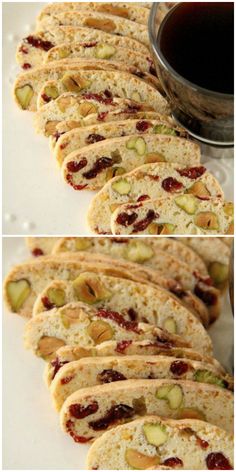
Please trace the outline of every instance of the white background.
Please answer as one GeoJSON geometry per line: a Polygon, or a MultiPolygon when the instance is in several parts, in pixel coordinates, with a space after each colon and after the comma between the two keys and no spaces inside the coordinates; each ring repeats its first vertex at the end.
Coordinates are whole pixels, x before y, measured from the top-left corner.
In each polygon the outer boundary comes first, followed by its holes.
{"type": "MultiPolygon", "coordinates": [[[[3,469],[23,469],[27,470],[50,469],[75,469],[85,470],[85,458],[89,446],[76,444],[69,436],[62,432],[60,428],[58,415],[53,409],[47,388],[44,384],[42,378],[44,363],[41,359],[36,357],[30,352],[24,350],[22,337],[25,321],[17,315],[8,312],[4,308],[3,313],[3,448],[3,469]]],[[[233,328],[233,321],[228,296],[222,301],[222,313],[221,317],[210,330],[214,343],[216,356],[230,371],[232,364],[233,328]]],[[[29,257],[22,238],[3,238],[3,275],[5,275],[13,265],[21,262],[29,257]]]]}
{"type": "MultiPolygon", "coordinates": [[[[59,169],[50,152],[47,138],[35,134],[33,127],[33,114],[19,110],[12,99],[12,89],[14,81],[19,69],[15,61],[15,52],[17,44],[21,39],[33,31],[36,16],[44,4],[40,3],[4,3],[3,4],[3,105],[3,191],[3,234],[18,234],[59,235],[90,234],[86,222],[86,216],[92,193],[87,191],[77,192],[64,183],[61,177],[59,169]]],[[[219,180],[223,187],[227,199],[233,199],[233,159],[208,159],[204,157],[203,162],[207,162],[207,167],[219,180]]],[[[218,156],[223,156],[223,151],[218,150],[214,153],[218,156]]],[[[226,151],[224,157],[231,153],[226,151]]]]}

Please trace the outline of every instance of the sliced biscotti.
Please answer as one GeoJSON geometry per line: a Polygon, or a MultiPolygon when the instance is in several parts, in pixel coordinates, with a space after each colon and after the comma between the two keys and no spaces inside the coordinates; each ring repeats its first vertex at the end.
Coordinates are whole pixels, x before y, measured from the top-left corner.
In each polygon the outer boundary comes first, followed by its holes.
{"type": "Polygon", "coordinates": [[[181,238],[182,242],[192,248],[198,254],[202,257],[206,264],[208,268],[209,273],[216,286],[221,289],[224,289],[227,284],[228,278],[229,268],[230,248],[223,243],[223,238],[214,238],[214,243],[212,244],[212,238],[188,238],[181,238]]]}
{"type": "Polygon", "coordinates": [[[139,356],[134,356],[93,358],[85,358],[65,364],[57,374],[52,383],[50,389],[51,396],[56,410],[60,410],[67,397],[76,391],[82,388],[92,387],[96,385],[131,379],[174,379],[189,380],[202,383],[213,384],[229,390],[233,390],[233,379],[229,376],[221,376],[213,366],[200,362],[184,358],[180,360],[174,357],[162,356],[139,356]]]}
{"type": "MultiPolygon", "coordinates": [[[[145,238],[145,240],[126,238],[64,238],[56,243],[54,253],[61,252],[67,254],[77,252],[81,260],[88,259],[89,254],[97,260],[101,262],[105,254],[116,259],[123,259],[140,264],[143,270],[145,265],[158,273],[157,277],[160,275],[174,279],[182,285],[182,294],[175,289],[174,293],[181,298],[185,290],[190,291],[199,297],[205,303],[208,308],[211,320],[212,322],[219,316],[220,310],[220,291],[213,286],[210,277],[200,273],[196,269],[191,270],[188,263],[182,260],[168,252],[155,248],[155,245],[162,244],[157,242],[152,243],[153,238],[145,238]],[[150,247],[153,243],[154,247],[150,247]],[[87,251],[83,253],[80,251],[87,251]]],[[[173,249],[173,243],[169,242],[173,249]]],[[[152,277],[152,282],[156,279],[152,277]]]]}
{"type": "Polygon", "coordinates": [[[114,341],[106,341],[92,348],[85,348],[69,346],[63,346],[56,351],[55,355],[46,365],[44,375],[44,379],[47,386],[50,386],[52,381],[63,366],[77,360],[90,357],[125,356],[163,356],[174,357],[177,359],[181,359],[185,358],[195,361],[202,362],[213,367],[218,374],[226,376],[225,371],[218,361],[212,357],[203,355],[189,348],[177,347],[179,348],[173,347],[167,343],[162,343],[159,341],[153,342],[148,340],[140,341],[122,341],[118,342],[114,341]]]}
{"type": "Polygon", "coordinates": [[[173,124],[167,120],[165,116],[160,116],[160,120],[132,120],[134,119],[120,121],[113,123],[108,122],[82,128],[75,128],[59,137],[59,138],[54,149],[54,154],[60,165],[68,154],[90,144],[106,139],[131,135],[138,133],[141,135],[146,134],[164,134],[187,138],[188,136],[185,130],[173,124]]]}
{"type": "Polygon", "coordinates": [[[117,312],[113,312],[102,309],[98,310],[85,304],[79,302],[77,303],[71,303],[58,309],[56,308],[48,312],[44,312],[34,317],[26,324],[24,337],[26,349],[32,350],[34,354],[40,356],[45,360],[49,360],[55,357],[55,352],[61,347],[67,344],[71,346],[78,346],[82,348],[92,348],[105,341],[114,340],[118,342],[122,341],[137,340],[141,341],[147,339],[154,342],[159,341],[177,347],[191,347],[187,341],[181,339],[181,337],[167,332],[156,326],[145,323],[139,323],[125,320],[123,316],[117,312]]]}
{"type": "MultiPolygon", "coordinates": [[[[223,191],[214,176],[208,172],[204,166],[193,167],[191,168],[187,167],[181,168],[180,165],[173,163],[165,163],[146,164],[124,175],[112,178],[94,197],[90,205],[88,216],[88,221],[91,231],[100,234],[107,234],[111,233],[111,215],[119,206],[128,203],[141,202],[145,200],[153,200],[171,195],[176,195],[184,193],[206,198],[217,197],[223,200],[224,196],[223,191]]],[[[160,234],[169,234],[169,229],[168,224],[164,224],[160,234]]],[[[170,235],[172,232],[172,227],[170,227],[170,235]]]]}
{"type": "Polygon", "coordinates": [[[169,466],[171,470],[176,468],[188,470],[206,470],[220,468],[233,469],[234,457],[233,437],[222,429],[208,423],[194,419],[175,420],[165,419],[155,416],[147,416],[123,425],[118,426],[97,439],[91,447],[87,457],[87,470],[114,470],[153,469],[157,470],[161,467],[169,466]]]}
{"type": "Polygon", "coordinates": [[[191,165],[198,165],[200,160],[200,151],[198,145],[190,141],[178,137],[161,135],[145,135],[145,137],[136,134],[134,135],[108,139],[103,142],[99,142],[83,148],[68,155],[64,161],[62,167],[62,173],[64,180],[76,190],[85,188],[90,190],[100,188],[109,180],[116,175],[123,173],[129,172],[147,163],[164,162],[173,162],[180,166],[186,166],[187,161],[191,165]]]}
{"type": "MultiPolygon", "coordinates": [[[[172,119],[166,115],[162,115],[156,112],[150,111],[145,111],[145,106],[143,103],[132,101],[128,101],[131,103],[122,111],[118,110],[105,113],[97,114],[93,114],[89,115],[82,120],[84,121],[67,121],[61,122],[56,125],[56,131],[50,138],[50,146],[52,151],[53,151],[59,138],[64,134],[74,129],[79,128],[80,131],[83,126],[87,127],[100,124],[111,123],[118,122],[126,120],[126,122],[129,120],[146,121],[155,120],[161,121],[165,126],[173,128],[175,126],[172,119]]],[[[186,137],[186,135],[181,134],[181,137],[186,137]]]]}
{"type": "Polygon", "coordinates": [[[101,13],[88,11],[84,12],[76,11],[67,11],[63,12],[54,12],[53,15],[46,15],[38,19],[37,24],[37,30],[39,31],[50,30],[51,27],[57,27],[62,25],[67,26],[91,28],[99,30],[116,35],[129,37],[136,40],[149,47],[149,41],[147,25],[144,25],[136,23],[127,19],[116,16],[112,16],[101,13]]]}
{"type": "Polygon", "coordinates": [[[110,60],[124,63],[128,66],[134,67],[142,73],[149,73],[156,77],[156,74],[152,59],[145,54],[139,52],[139,51],[117,46],[114,46],[108,42],[102,42],[94,41],[86,44],[80,42],[68,44],[64,43],[54,47],[49,50],[44,59],[44,63],[48,63],[54,61],[58,61],[62,59],[76,59],[81,58],[110,61],[110,60]]]}
{"type": "Polygon", "coordinates": [[[22,316],[31,317],[34,303],[37,297],[45,288],[48,284],[56,279],[67,281],[76,279],[81,273],[87,271],[132,280],[143,283],[147,283],[163,287],[180,297],[180,300],[191,306],[192,305],[201,316],[205,320],[205,313],[201,306],[191,298],[187,292],[182,288],[180,283],[170,278],[161,277],[161,273],[145,267],[141,267],[137,264],[118,261],[104,255],[85,253],[80,253],[76,254],[64,254],[49,256],[43,256],[39,257],[34,260],[15,266],[6,277],[4,285],[4,296],[6,304],[11,311],[18,313],[22,316]]]}
{"type": "Polygon", "coordinates": [[[233,394],[228,390],[212,385],[183,380],[149,380],[126,380],[108,384],[81,389],[69,396],[63,404],[60,414],[61,425],[64,431],[71,435],[76,442],[85,442],[95,439],[109,429],[124,422],[129,422],[143,415],[157,414],[166,418],[181,419],[188,418],[198,412],[198,416],[210,423],[220,427],[231,433],[233,429],[233,394]]]}
{"type": "Polygon", "coordinates": [[[233,217],[232,210],[228,215],[228,205],[232,209],[232,203],[230,202],[225,202],[220,199],[216,198],[205,201],[197,198],[193,195],[182,194],[176,197],[168,197],[151,201],[123,205],[113,212],[111,218],[111,226],[112,234],[116,235],[141,234],[160,234],[164,225],[168,225],[169,230],[169,234],[199,234],[206,235],[233,234],[233,217]]]}
{"type": "Polygon", "coordinates": [[[135,40],[126,36],[120,36],[111,34],[95,29],[80,27],[60,26],[58,27],[52,27],[48,30],[35,32],[29,35],[20,42],[17,48],[16,55],[16,59],[19,65],[24,69],[32,68],[40,65],[43,63],[48,51],[57,45],[66,44],[77,42],[83,43],[85,47],[89,47],[91,43],[98,42],[103,42],[115,47],[123,47],[128,49],[137,50],[141,53],[150,57],[150,53],[149,49],[138,41],[135,40]]]}
{"type": "Polygon", "coordinates": [[[103,13],[120,17],[145,25],[147,25],[149,14],[148,9],[143,7],[138,4],[132,3],[125,3],[121,2],[117,3],[113,3],[103,2],[105,3],[97,2],[64,2],[60,3],[56,3],[47,5],[41,11],[37,19],[40,23],[45,17],[45,16],[50,17],[55,14],[61,13],[66,11],[70,11],[93,12],[103,13]]]}
{"type": "MultiPolygon", "coordinates": [[[[137,91],[139,97],[139,101],[148,103],[152,106],[154,110],[160,113],[169,113],[169,108],[167,102],[162,96],[154,87],[138,77],[123,71],[111,70],[96,70],[96,65],[93,70],[86,70],[89,62],[81,60],[79,65],[77,61],[72,63],[63,60],[44,65],[22,73],[17,78],[14,85],[14,95],[16,102],[21,109],[35,111],[36,109],[38,95],[41,90],[44,83],[51,80],[56,81],[60,80],[67,91],[73,91],[79,94],[87,92],[94,93],[100,93],[106,90],[108,95],[107,98],[111,98],[114,96],[131,99],[137,91]]],[[[106,63],[107,67],[112,67],[112,63],[108,61],[102,61],[106,63]]]]}
{"type": "Polygon", "coordinates": [[[79,301],[92,306],[97,309],[104,309],[108,311],[117,311],[128,321],[135,321],[149,323],[155,325],[172,333],[177,334],[188,341],[194,349],[210,353],[212,348],[210,338],[199,320],[174,298],[169,292],[165,291],[161,288],[154,288],[147,285],[123,279],[95,274],[91,272],[84,272],[72,282],[67,283],[60,281],[56,281],[49,285],[38,298],[35,304],[33,311],[34,316],[45,311],[71,303],[75,303],[79,301]]]}

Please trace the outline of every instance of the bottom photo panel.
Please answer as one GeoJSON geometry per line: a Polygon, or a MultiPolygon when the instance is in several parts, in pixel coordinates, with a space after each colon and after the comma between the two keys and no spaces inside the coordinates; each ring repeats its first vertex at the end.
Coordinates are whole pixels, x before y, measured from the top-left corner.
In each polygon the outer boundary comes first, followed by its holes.
{"type": "Polygon", "coordinates": [[[229,470],[234,468],[233,435],[234,413],[233,382],[234,290],[233,237],[126,237],[4,237],[3,245],[3,469],[146,470],[150,469],[229,470]]]}

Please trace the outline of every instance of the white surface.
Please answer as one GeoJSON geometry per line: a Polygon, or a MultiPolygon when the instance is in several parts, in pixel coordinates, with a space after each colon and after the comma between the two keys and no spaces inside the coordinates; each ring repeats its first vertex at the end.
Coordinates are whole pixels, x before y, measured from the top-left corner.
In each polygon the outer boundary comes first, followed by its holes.
{"type": "MultiPolygon", "coordinates": [[[[60,430],[58,414],[52,408],[48,391],[42,380],[42,375],[44,367],[44,362],[23,349],[22,337],[25,321],[16,315],[9,313],[4,308],[3,313],[3,429],[3,469],[33,470],[44,469],[75,469],[85,470],[85,458],[89,446],[75,444],[72,439],[60,430]]],[[[215,354],[224,366],[231,370],[233,335],[233,320],[228,297],[225,297],[222,304],[223,308],[221,317],[210,330],[215,347],[215,354]]],[[[4,277],[11,267],[29,257],[22,238],[3,238],[3,274],[4,277]]]]}
{"type": "MultiPolygon", "coordinates": [[[[35,135],[32,122],[33,114],[20,111],[13,102],[11,91],[16,74],[19,70],[15,62],[15,51],[18,41],[33,30],[36,16],[44,4],[40,3],[10,3],[4,2],[3,7],[3,108],[3,180],[4,184],[3,201],[3,234],[49,234],[53,235],[90,234],[86,224],[86,215],[92,193],[87,191],[77,192],[64,183],[55,162],[50,154],[47,138],[35,135]]],[[[223,187],[227,199],[233,199],[233,159],[228,158],[220,159],[203,158],[203,162],[207,161],[207,167],[219,180],[223,187]]],[[[217,149],[217,156],[222,156],[223,152],[217,149]]],[[[224,155],[228,156],[231,151],[226,151],[224,155]]]]}

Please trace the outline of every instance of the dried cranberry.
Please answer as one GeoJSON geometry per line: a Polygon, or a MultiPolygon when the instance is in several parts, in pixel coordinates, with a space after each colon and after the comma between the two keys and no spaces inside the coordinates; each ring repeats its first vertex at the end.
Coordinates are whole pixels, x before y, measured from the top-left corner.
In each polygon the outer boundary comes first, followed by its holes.
{"type": "Polygon", "coordinates": [[[67,182],[75,189],[73,190],[82,190],[86,188],[87,186],[87,184],[82,185],[78,185],[73,182],[73,178],[71,174],[67,174],[66,177],[67,182]]]}
{"type": "Polygon", "coordinates": [[[69,172],[75,173],[79,171],[87,165],[87,160],[85,157],[78,162],[72,161],[67,164],[67,168],[69,172]]]}
{"type": "Polygon", "coordinates": [[[109,91],[105,91],[104,94],[105,94],[105,98],[102,94],[92,93],[84,93],[82,94],[83,98],[87,99],[88,100],[94,100],[99,102],[100,103],[107,104],[111,104],[113,103],[113,99],[112,96],[107,96],[105,93],[105,92],[109,93],[109,91]]]}
{"type": "Polygon", "coordinates": [[[95,401],[94,401],[86,407],[82,406],[79,404],[74,404],[70,405],[69,409],[70,415],[76,418],[77,419],[82,419],[94,413],[96,413],[99,408],[98,403],[95,401]]]}
{"type": "Polygon", "coordinates": [[[137,130],[141,132],[145,132],[151,125],[151,123],[147,121],[139,121],[138,123],[137,121],[136,128],[137,130]]]}
{"type": "Polygon", "coordinates": [[[175,375],[180,376],[184,374],[188,371],[188,367],[189,367],[187,363],[182,361],[178,361],[180,360],[172,362],[172,363],[170,367],[170,371],[175,375]]]}
{"type": "Polygon", "coordinates": [[[102,112],[97,115],[97,120],[100,121],[104,121],[108,114],[108,110],[107,112],[102,112]]]}
{"type": "Polygon", "coordinates": [[[44,93],[40,95],[42,96],[41,97],[45,103],[49,103],[52,99],[52,98],[48,96],[44,93]]]}
{"type": "Polygon", "coordinates": [[[31,68],[32,67],[31,64],[27,63],[24,63],[22,66],[23,69],[26,70],[31,68]]]}
{"type": "Polygon", "coordinates": [[[172,177],[168,177],[162,181],[162,186],[165,191],[170,192],[174,192],[183,188],[183,184],[182,183],[177,181],[176,179],[172,177]]]}
{"type": "Polygon", "coordinates": [[[28,54],[28,49],[23,45],[19,48],[19,52],[22,52],[24,54],[28,54]]]}
{"type": "Polygon", "coordinates": [[[116,347],[115,350],[117,352],[121,354],[124,354],[124,352],[127,348],[128,347],[132,344],[132,341],[130,340],[124,340],[119,342],[118,342],[116,347]]]}
{"type": "Polygon", "coordinates": [[[47,310],[50,310],[55,307],[55,304],[54,304],[50,301],[48,297],[45,296],[44,298],[43,296],[41,300],[44,306],[47,310]]]}
{"type": "Polygon", "coordinates": [[[72,428],[74,427],[74,423],[70,420],[69,419],[66,423],[66,428],[71,437],[73,438],[75,442],[80,443],[86,443],[90,441],[94,437],[87,438],[83,436],[80,436],[76,435],[72,428]]]}
{"type": "Polygon", "coordinates": [[[84,43],[81,43],[81,47],[82,46],[85,48],[95,47],[96,46],[98,42],[96,41],[92,42],[84,43]]]}
{"type": "Polygon", "coordinates": [[[203,440],[198,436],[196,434],[196,440],[198,445],[203,449],[207,449],[209,447],[209,443],[207,441],[203,440]]]}
{"type": "Polygon", "coordinates": [[[137,213],[128,214],[128,213],[123,212],[119,214],[116,220],[117,223],[121,225],[126,227],[134,223],[134,222],[137,218],[138,217],[137,213]]]}
{"type": "Polygon", "coordinates": [[[67,376],[61,379],[61,383],[62,385],[67,384],[75,377],[73,376],[67,376]]]}
{"type": "Polygon", "coordinates": [[[177,171],[180,175],[188,178],[193,180],[196,179],[204,174],[206,170],[206,168],[202,166],[198,166],[200,167],[196,167],[181,169],[177,170],[177,171]]]}
{"type": "Polygon", "coordinates": [[[60,145],[60,149],[62,150],[66,148],[67,147],[69,143],[68,142],[64,142],[64,143],[60,145]]]}
{"type": "Polygon", "coordinates": [[[152,75],[157,76],[155,68],[151,65],[149,68],[149,71],[152,75]]]}
{"type": "Polygon", "coordinates": [[[31,35],[26,38],[25,39],[26,42],[33,46],[33,47],[43,49],[44,51],[48,51],[54,46],[51,42],[42,40],[42,39],[35,37],[31,35]]]}
{"type": "Polygon", "coordinates": [[[217,302],[217,297],[214,291],[212,292],[211,288],[209,288],[201,282],[200,282],[195,286],[194,291],[195,295],[199,298],[208,306],[212,306],[216,304],[217,302]]]}
{"type": "Polygon", "coordinates": [[[183,464],[182,460],[177,457],[173,457],[166,459],[163,463],[163,465],[170,467],[178,467],[178,466],[182,467],[183,465],[183,464]]]}
{"type": "Polygon", "coordinates": [[[107,89],[104,91],[104,95],[108,98],[112,98],[112,93],[108,90],[107,89]]]}
{"type": "Polygon", "coordinates": [[[60,358],[56,357],[57,358],[52,361],[51,362],[51,366],[55,368],[54,369],[52,376],[52,380],[53,380],[55,376],[62,366],[68,363],[68,361],[59,361],[59,359],[60,358]]]}
{"type": "Polygon", "coordinates": [[[113,321],[123,328],[128,331],[132,331],[138,333],[142,332],[141,331],[138,327],[138,323],[137,323],[133,321],[127,321],[120,313],[101,309],[96,314],[97,317],[99,317],[112,320],[113,321]]]}
{"type": "Polygon", "coordinates": [[[36,257],[40,256],[44,254],[42,250],[39,248],[34,248],[32,251],[32,255],[36,257]]]}
{"type": "Polygon", "coordinates": [[[160,180],[160,176],[159,175],[147,174],[147,177],[151,180],[155,181],[159,181],[160,180]]]}
{"type": "Polygon", "coordinates": [[[233,470],[233,468],[229,461],[228,460],[222,453],[218,452],[219,453],[211,453],[207,456],[206,461],[207,466],[208,470],[233,470]]]}
{"type": "Polygon", "coordinates": [[[122,112],[127,113],[134,113],[140,111],[140,110],[142,106],[143,105],[133,102],[132,104],[128,104],[128,107],[122,112]]]}
{"type": "Polygon", "coordinates": [[[100,419],[95,421],[91,421],[89,424],[90,427],[96,431],[107,429],[110,425],[115,423],[120,420],[126,418],[132,418],[135,414],[135,410],[131,407],[127,405],[123,404],[122,404],[111,407],[110,409],[104,417],[100,419]]]}
{"type": "Polygon", "coordinates": [[[153,344],[158,346],[160,344],[161,344],[161,348],[168,349],[172,348],[174,345],[168,338],[164,337],[164,334],[163,337],[159,336],[156,337],[156,344],[153,344]]]}
{"type": "Polygon", "coordinates": [[[126,380],[126,378],[124,375],[117,371],[112,369],[105,369],[97,376],[100,383],[110,383],[112,382],[126,380]]]}
{"type": "Polygon", "coordinates": [[[105,139],[102,135],[97,134],[93,133],[94,134],[90,134],[86,139],[86,143],[89,144],[93,144],[93,143],[101,141],[105,139]]]}
{"type": "Polygon", "coordinates": [[[65,132],[61,132],[61,133],[57,131],[53,134],[53,137],[56,141],[57,142],[61,135],[62,136],[64,133],[65,135],[65,132]]]}
{"type": "Polygon", "coordinates": [[[129,317],[131,321],[133,321],[137,320],[137,316],[138,316],[136,311],[132,308],[129,308],[127,311],[129,317]]]}
{"type": "Polygon", "coordinates": [[[209,286],[213,286],[213,282],[211,278],[212,277],[206,276],[204,276],[197,271],[194,271],[193,274],[195,278],[199,281],[200,281],[209,286]]]}
{"type": "Polygon", "coordinates": [[[100,173],[107,168],[111,167],[113,165],[113,161],[111,158],[105,157],[101,157],[95,162],[92,168],[88,171],[84,173],[83,172],[83,177],[87,179],[92,179],[94,178],[100,173]]]}
{"type": "Polygon", "coordinates": [[[140,231],[144,231],[154,219],[158,216],[154,211],[155,210],[148,210],[147,215],[144,219],[139,221],[140,222],[134,223],[132,234],[140,231]]]}

